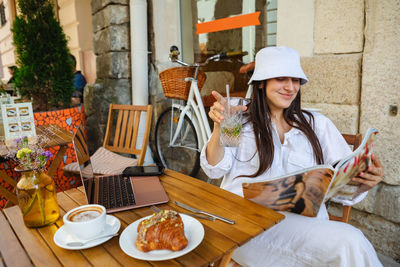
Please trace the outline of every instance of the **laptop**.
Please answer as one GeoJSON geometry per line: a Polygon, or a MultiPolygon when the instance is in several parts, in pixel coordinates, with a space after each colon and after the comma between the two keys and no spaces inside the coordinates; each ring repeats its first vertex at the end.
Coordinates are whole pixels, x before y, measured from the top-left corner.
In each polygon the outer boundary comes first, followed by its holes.
{"type": "Polygon", "coordinates": [[[80,171],[80,175],[84,186],[86,197],[89,204],[98,204],[103,205],[106,209],[107,213],[111,213],[126,210],[158,204],[165,203],[170,201],[160,181],[158,176],[128,176],[121,174],[118,175],[94,176],[93,170],[88,150],[88,144],[86,140],[84,130],[82,124],[80,124],[72,140],[80,171]]]}

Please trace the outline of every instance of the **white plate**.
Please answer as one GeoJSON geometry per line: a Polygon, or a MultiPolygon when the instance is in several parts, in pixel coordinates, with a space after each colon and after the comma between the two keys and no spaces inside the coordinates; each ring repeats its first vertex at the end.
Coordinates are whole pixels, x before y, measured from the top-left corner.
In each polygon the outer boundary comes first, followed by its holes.
{"type": "Polygon", "coordinates": [[[204,235],[204,229],[202,225],[199,221],[192,217],[184,214],[180,214],[181,217],[184,224],[184,229],[185,235],[188,240],[188,245],[184,249],[179,251],[161,250],[154,250],[147,252],[143,252],[137,249],[135,244],[137,237],[137,229],[138,225],[141,221],[152,216],[148,216],[140,219],[136,221],[131,224],[126,228],[124,230],[120,236],[119,243],[122,250],[128,255],[135,258],[143,260],[155,261],[159,261],[171,259],[181,256],[189,252],[195,248],[200,244],[203,239],[204,235]]]}
{"type": "MultiPolygon", "coordinates": [[[[89,242],[83,246],[79,247],[71,247],[67,245],[68,242],[77,241],[81,241],[75,238],[70,234],[66,231],[64,226],[61,226],[54,235],[53,239],[56,245],[65,249],[74,250],[78,250],[90,248],[101,244],[107,241],[112,238],[112,236],[99,239],[89,242]]],[[[103,232],[98,235],[116,234],[120,228],[120,223],[119,219],[111,215],[106,215],[106,226],[103,232]]]]}

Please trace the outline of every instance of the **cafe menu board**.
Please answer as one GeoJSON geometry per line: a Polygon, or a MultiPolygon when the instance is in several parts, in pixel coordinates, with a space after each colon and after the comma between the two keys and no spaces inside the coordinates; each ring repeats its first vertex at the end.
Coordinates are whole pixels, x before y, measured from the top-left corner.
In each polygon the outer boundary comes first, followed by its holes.
{"type": "Polygon", "coordinates": [[[5,140],[13,139],[24,136],[32,137],[36,136],[32,106],[32,103],[26,102],[28,103],[8,104],[1,105],[2,117],[4,128],[4,134],[5,140]]]}

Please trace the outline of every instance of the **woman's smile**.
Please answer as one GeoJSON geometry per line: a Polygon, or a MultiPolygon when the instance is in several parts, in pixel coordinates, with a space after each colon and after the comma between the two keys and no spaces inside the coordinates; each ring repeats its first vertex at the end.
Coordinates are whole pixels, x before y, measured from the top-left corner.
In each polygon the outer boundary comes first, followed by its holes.
{"type": "Polygon", "coordinates": [[[268,80],[266,86],[266,91],[268,104],[271,110],[282,110],[289,107],[292,102],[295,98],[300,88],[300,79],[296,78],[288,77],[279,77],[277,78],[273,78],[268,80]]]}
{"type": "Polygon", "coordinates": [[[285,93],[279,93],[282,97],[289,100],[295,97],[292,97],[296,95],[295,94],[285,93]]]}

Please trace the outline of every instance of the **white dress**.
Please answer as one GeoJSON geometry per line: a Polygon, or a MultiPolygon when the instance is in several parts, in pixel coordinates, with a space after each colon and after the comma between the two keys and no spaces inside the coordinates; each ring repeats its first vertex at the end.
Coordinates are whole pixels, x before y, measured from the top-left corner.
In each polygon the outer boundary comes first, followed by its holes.
{"type": "MultiPolygon", "coordinates": [[[[288,212],[282,212],[286,217],[283,221],[256,237],[244,245],[235,250],[232,257],[235,261],[244,266],[364,266],[382,266],[378,259],[375,250],[359,229],[348,224],[329,220],[325,205],[322,205],[316,218],[312,218],[288,212]]],[[[274,158],[271,168],[261,175],[254,178],[234,178],[239,175],[246,174],[253,174],[258,170],[259,162],[253,131],[250,123],[243,126],[241,142],[239,148],[225,147],[223,159],[215,166],[210,165],[207,161],[205,153],[206,147],[202,150],[200,160],[204,172],[211,178],[216,178],[224,177],[220,187],[243,197],[241,184],[249,179],[253,181],[276,177],[302,169],[316,165],[312,147],[305,135],[300,130],[293,128],[285,134],[284,143],[280,142],[278,134],[274,125],[273,137],[274,143],[274,158]]],[[[331,121],[323,115],[318,113],[313,113],[315,122],[314,130],[320,142],[324,157],[324,164],[332,164],[350,153],[350,149],[340,133],[331,121]]],[[[346,202],[345,205],[351,205],[360,201],[366,196],[367,191],[352,202],[346,202]]]]}

